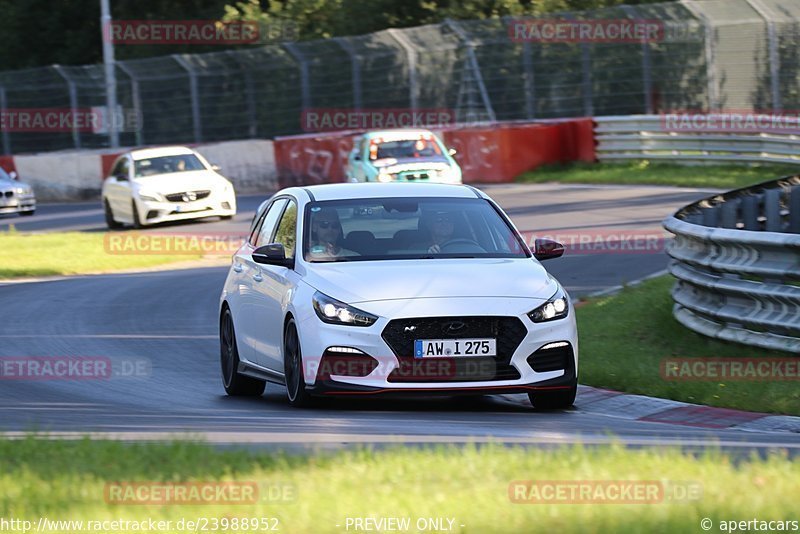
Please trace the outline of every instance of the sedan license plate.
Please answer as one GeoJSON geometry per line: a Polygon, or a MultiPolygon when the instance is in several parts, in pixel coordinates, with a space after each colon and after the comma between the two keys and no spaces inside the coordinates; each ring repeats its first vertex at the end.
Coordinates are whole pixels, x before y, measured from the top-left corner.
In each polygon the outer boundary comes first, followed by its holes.
{"type": "Polygon", "coordinates": [[[422,340],[415,340],[415,349],[414,354],[415,358],[446,357],[479,356],[496,356],[496,339],[492,338],[484,338],[480,339],[444,339],[422,340]]]}

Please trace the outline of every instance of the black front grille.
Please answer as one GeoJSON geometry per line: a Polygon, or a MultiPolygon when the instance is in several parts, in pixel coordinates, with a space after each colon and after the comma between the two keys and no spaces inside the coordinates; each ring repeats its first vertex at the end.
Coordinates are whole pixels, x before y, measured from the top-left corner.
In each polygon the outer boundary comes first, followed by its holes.
{"type": "Polygon", "coordinates": [[[207,190],[202,190],[200,191],[191,191],[166,195],[165,196],[168,201],[173,202],[190,202],[195,200],[199,200],[207,198],[210,195],[211,191],[207,190]]]}
{"type": "Polygon", "coordinates": [[[538,373],[561,370],[565,370],[566,375],[574,375],[574,356],[572,347],[568,342],[565,345],[539,349],[527,358],[527,363],[538,373]]]}
{"type": "Polygon", "coordinates": [[[510,363],[511,357],[527,333],[526,326],[516,317],[435,317],[428,318],[395,319],[389,322],[382,332],[382,337],[401,362],[401,368],[391,373],[387,380],[391,382],[426,382],[511,380],[521,378],[518,372],[510,363]],[[441,371],[437,373],[415,372],[416,366],[431,365],[422,363],[425,359],[414,359],[414,341],[420,339],[456,339],[458,338],[495,338],[497,342],[497,356],[492,358],[476,357],[442,358],[441,371]]]}

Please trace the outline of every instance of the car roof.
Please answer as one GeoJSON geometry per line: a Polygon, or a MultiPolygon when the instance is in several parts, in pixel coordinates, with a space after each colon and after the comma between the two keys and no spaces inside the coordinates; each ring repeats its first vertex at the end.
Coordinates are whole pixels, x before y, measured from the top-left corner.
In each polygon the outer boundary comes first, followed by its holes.
{"type": "Polygon", "coordinates": [[[339,183],[301,187],[317,201],[338,200],[361,198],[427,197],[470,198],[484,198],[483,194],[471,186],[456,184],[440,184],[426,183],[422,184],[406,183],[339,183]]]}
{"type": "Polygon", "coordinates": [[[158,147],[139,149],[130,151],[129,153],[134,160],[140,160],[158,157],[176,155],[181,155],[194,154],[194,151],[187,147],[183,146],[169,146],[165,147],[158,147]]]}

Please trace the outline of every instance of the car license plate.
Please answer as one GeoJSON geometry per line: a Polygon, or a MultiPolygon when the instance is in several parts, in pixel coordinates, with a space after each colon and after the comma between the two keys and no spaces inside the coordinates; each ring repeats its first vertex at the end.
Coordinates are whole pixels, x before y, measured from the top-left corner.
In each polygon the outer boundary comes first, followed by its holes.
{"type": "Polygon", "coordinates": [[[422,340],[415,340],[415,358],[444,357],[479,356],[496,356],[496,339],[492,338],[484,338],[480,339],[444,339],[422,340]]]}

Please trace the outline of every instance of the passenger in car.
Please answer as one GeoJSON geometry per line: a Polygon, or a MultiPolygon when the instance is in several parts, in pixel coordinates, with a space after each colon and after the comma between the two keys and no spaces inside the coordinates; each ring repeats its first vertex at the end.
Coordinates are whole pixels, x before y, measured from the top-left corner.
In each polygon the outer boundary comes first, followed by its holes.
{"type": "Polygon", "coordinates": [[[338,213],[334,208],[324,208],[312,215],[311,240],[311,244],[309,252],[313,259],[319,259],[334,258],[352,256],[359,256],[357,252],[341,247],[343,232],[338,213]]]}

